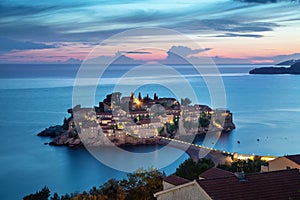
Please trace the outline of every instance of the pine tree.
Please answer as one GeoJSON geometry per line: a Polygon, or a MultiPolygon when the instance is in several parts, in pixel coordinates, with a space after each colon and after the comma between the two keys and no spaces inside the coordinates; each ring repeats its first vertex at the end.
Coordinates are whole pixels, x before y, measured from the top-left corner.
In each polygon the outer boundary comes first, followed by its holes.
{"type": "Polygon", "coordinates": [[[158,100],[158,97],[156,93],[154,93],[154,100],[158,100]]]}

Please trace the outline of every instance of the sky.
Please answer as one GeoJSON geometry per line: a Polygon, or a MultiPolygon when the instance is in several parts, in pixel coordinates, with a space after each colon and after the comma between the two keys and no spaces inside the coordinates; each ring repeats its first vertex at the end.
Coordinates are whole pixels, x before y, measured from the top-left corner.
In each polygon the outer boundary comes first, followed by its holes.
{"type": "Polygon", "coordinates": [[[97,45],[105,46],[104,50],[94,55],[96,57],[115,57],[121,54],[127,58],[122,60],[125,63],[145,62],[149,63],[158,61],[167,62],[180,62],[170,58],[170,52],[175,49],[183,52],[186,57],[197,59],[205,54],[212,58],[216,63],[233,64],[241,63],[250,64],[276,63],[290,59],[300,59],[300,11],[300,0],[188,0],[184,1],[174,0],[146,0],[142,1],[124,0],[88,0],[84,1],[74,0],[49,1],[43,0],[38,1],[20,0],[1,0],[0,5],[0,63],[79,63],[86,59],[97,45]],[[162,35],[153,43],[153,38],[142,35],[136,36],[134,41],[127,37],[124,41],[119,40],[113,43],[104,43],[115,35],[132,29],[149,28],[163,28],[177,31],[197,43],[201,48],[194,48],[184,43],[177,44],[176,37],[169,35],[162,35]],[[145,44],[155,43],[157,49],[145,49],[145,44]],[[126,50],[131,49],[128,45],[135,47],[136,51],[126,50]]]}

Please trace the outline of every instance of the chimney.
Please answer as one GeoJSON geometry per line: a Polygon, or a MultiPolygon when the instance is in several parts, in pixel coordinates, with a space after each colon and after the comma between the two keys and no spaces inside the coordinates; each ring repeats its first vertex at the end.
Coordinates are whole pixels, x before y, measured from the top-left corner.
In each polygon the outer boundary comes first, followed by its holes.
{"type": "Polygon", "coordinates": [[[234,174],[237,178],[239,181],[240,182],[246,182],[247,181],[245,177],[245,173],[243,172],[235,172],[234,174]]]}

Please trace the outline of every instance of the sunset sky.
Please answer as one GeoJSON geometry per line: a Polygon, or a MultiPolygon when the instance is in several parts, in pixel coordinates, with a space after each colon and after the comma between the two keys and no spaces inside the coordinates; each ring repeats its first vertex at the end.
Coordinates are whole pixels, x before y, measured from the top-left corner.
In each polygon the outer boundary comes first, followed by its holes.
{"type": "MultiPolygon", "coordinates": [[[[213,0],[167,1],[156,0],[134,1],[130,0],[108,1],[101,0],[73,1],[67,0],[57,1],[1,0],[0,5],[0,63],[78,63],[86,58],[91,50],[105,39],[113,35],[133,28],[156,27],[172,29],[181,32],[201,45],[205,52],[214,59],[216,63],[276,63],[288,59],[300,59],[300,5],[299,1],[263,0],[213,0]]],[[[166,51],[140,52],[125,52],[124,55],[133,59],[138,59],[146,61],[165,60],[168,55],[168,49],[175,48],[169,41],[173,39],[162,36],[159,46],[166,51]]],[[[108,44],[105,52],[97,56],[113,56],[121,50],[117,48],[120,44],[108,44]]],[[[186,47],[191,53],[186,56],[202,56],[194,49],[186,47]]],[[[146,38],[140,41],[145,42],[146,38]]]]}

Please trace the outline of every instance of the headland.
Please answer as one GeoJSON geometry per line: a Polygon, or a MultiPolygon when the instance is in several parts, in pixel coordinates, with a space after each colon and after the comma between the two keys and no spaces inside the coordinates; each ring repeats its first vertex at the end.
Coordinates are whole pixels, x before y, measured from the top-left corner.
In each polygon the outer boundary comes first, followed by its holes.
{"type": "Polygon", "coordinates": [[[249,73],[252,74],[300,74],[300,62],[296,62],[289,67],[268,67],[256,68],[250,71],[249,73]]]}
{"type": "Polygon", "coordinates": [[[148,94],[143,98],[140,92],[136,98],[133,93],[129,96],[122,97],[121,92],[116,92],[107,95],[105,99],[93,108],[84,108],[78,105],[68,110],[70,117],[64,119],[63,124],[49,127],[39,133],[38,136],[47,136],[53,138],[49,145],[59,146],[78,147],[83,145],[94,146],[106,146],[155,145],[160,144],[161,137],[180,139],[190,137],[194,138],[197,135],[209,134],[216,131],[224,133],[232,131],[235,127],[233,120],[232,113],[226,109],[213,109],[206,105],[194,104],[192,105],[190,99],[184,97],[180,102],[176,99],[171,97],[163,97],[159,98],[155,93],[152,99],[148,94]]]}

